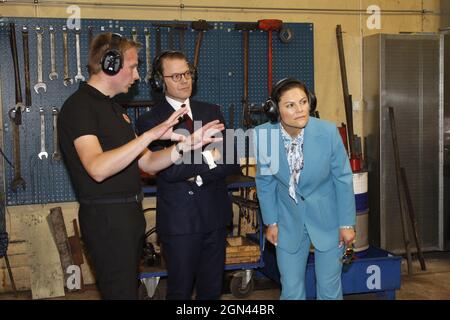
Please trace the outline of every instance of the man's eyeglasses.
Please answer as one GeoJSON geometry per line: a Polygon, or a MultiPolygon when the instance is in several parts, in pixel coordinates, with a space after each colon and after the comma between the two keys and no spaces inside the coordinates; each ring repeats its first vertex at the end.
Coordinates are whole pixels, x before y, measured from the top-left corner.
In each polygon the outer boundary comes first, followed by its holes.
{"type": "Polygon", "coordinates": [[[171,77],[174,82],[178,82],[181,81],[182,77],[184,76],[185,79],[188,80],[192,78],[193,72],[194,71],[189,70],[183,73],[175,73],[169,76],[163,76],[166,77],[171,77]]]}

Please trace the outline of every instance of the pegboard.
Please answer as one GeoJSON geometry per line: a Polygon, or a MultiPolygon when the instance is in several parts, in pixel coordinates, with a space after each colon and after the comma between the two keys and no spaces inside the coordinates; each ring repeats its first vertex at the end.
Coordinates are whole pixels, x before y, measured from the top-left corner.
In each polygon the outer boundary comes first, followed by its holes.
{"type": "MultiPolygon", "coordinates": [[[[5,162],[6,205],[38,204],[57,202],[75,201],[75,195],[68,174],[62,161],[52,160],[53,144],[53,131],[52,108],[60,109],[65,100],[78,88],[79,83],[75,82],[67,87],[63,85],[63,60],[62,27],[66,25],[66,19],[8,18],[0,18],[0,70],[3,124],[3,150],[9,160],[13,163],[13,148],[12,125],[7,113],[15,106],[14,70],[9,40],[9,23],[15,23],[18,57],[23,101],[25,101],[24,61],[22,43],[22,25],[28,26],[29,34],[31,94],[32,104],[23,114],[20,128],[21,162],[22,176],[26,182],[26,188],[12,192],[13,168],[5,162]],[[47,92],[38,94],[32,88],[37,81],[36,34],[35,28],[39,25],[43,30],[43,78],[47,88],[47,92]],[[49,80],[50,66],[50,46],[49,25],[56,29],[55,37],[56,51],[56,67],[59,77],[55,80],[49,80]],[[40,108],[44,109],[47,159],[39,159],[40,145],[40,108]]],[[[221,106],[227,124],[235,128],[242,128],[243,118],[242,106],[243,86],[243,45],[242,32],[235,29],[235,22],[207,22],[215,27],[204,33],[198,68],[199,77],[195,99],[214,103],[221,106]],[[234,108],[234,122],[230,124],[230,112],[234,108]]],[[[136,28],[138,40],[143,46],[139,53],[141,81],[137,81],[128,94],[116,96],[117,102],[152,100],[150,88],[144,80],[146,73],[144,27],[150,31],[150,50],[152,61],[156,50],[156,29],[154,23],[167,24],[174,23],[169,21],[152,21],[85,19],[81,21],[80,47],[82,72],[87,81],[88,33],[88,26],[92,27],[94,36],[103,32],[116,32],[130,38],[132,37],[132,27],[136,28]]],[[[303,80],[309,88],[314,89],[314,56],[313,25],[309,23],[284,24],[293,31],[293,41],[283,44],[278,38],[277,32],[273,32],[273,82],[290,75],[303,80]]],[[[261,107],[268,96],[267,85],[267,32],[256,30],[249,33],[249,103],[255,107],[261,107]]],[[[190,28],[190,22],[176,21],[186,24],[184,51],[190,60],[193,61],[197,31],[190,28]]],[[[76,58],[75,31],[68,29],[69,57],[69,74],[72,80],[77,72],[76,58]]],[[[169,50],[169,27],[161,29],[161,50],[169,50]]],[[[128,113],[134,124],[135,115],[145,112],[146,108],[130,109],[128,113]]],[[[173,49],[180,49],[178,33],[172,33],[173,41],[173,49]]],[[[267,120],[257,115],[256,121],[264,122],[267,120]]],[[[245,150],[238,150],[239,155],[243,155],[245,150]]]]}

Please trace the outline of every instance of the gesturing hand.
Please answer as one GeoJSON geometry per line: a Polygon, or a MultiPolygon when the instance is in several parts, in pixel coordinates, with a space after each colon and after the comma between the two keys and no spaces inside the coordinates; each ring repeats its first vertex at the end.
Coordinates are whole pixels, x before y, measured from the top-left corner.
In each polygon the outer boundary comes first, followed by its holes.
{"type": "Polygon", "coordinates": [[[185,141],[185,136],[173,132],[173,126],[179,123],[179,118],[188,112],[187,108],[181,108],[173,113],[168,119],[157,126],[147,131],[152,137],[152,141],[157,140],[164,140],[181,141],[185,141]]]}
{"type": "Polygon", "coordinates": [[[186,151],[195,150],[207,144],[221,141],[224,139],[221,137],[214,137],[214,135],[224,130],[225,128],[224,124],[220,123],[219,120],[215,120],[208,123],[187,137],[183,143],[183,150],[186,151]]]}

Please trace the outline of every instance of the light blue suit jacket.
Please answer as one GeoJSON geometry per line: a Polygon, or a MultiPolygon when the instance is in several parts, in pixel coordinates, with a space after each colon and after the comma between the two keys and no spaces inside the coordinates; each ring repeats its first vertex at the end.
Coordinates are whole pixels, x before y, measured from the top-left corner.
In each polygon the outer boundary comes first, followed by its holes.
{"type": "Polygon", "coordinates": [[[326,121],[314,118],[310,118],[304,132],[304,165],[296,191],[298,204],[289,196],[289,186],[290,172],[279,123],[266,123],[256,127],[253,135],[254,151],[257,161],[256,187],[264,224],[278,223],[278,247],[288,252],[293,253],[299,249],[303,232],[303,227],[306,227],[311,240],[314,247],[321,251],[328,250],[339,244],[339,227],[355,225],[356,221],[356,213],[353,186],[353,177],[348,158],[340,135],[335,125],[326,121]]]}

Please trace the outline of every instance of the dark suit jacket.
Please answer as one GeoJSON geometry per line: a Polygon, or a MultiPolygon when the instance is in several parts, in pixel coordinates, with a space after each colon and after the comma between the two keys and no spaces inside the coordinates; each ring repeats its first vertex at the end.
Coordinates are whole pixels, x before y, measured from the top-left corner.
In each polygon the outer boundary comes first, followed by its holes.
{"type": "MultiPolygon", "coordinates": [[[[202,162],[201,164],[175,164],[158,173],[157,184],[157,211],[156,222],[157,232],[161,235],[170,235],[200,233],[204,233],[224,227],[229,223],[232,216],[232,208],[229,200],[225,179],[227,175],[239,173],[239,166],[236,159],[236,152],[234,152],[234,164],[218,164],[216,168],[210,169],[201,156],[197,155],[202,162]],[[200,174],[204,184],[200,187],[195,183],[186,180],[190,178],[200,174]]],[[[140,134],[154,127],[167,119],[175,111],[168,102],[164,101],[140,117],[137,123],[138,134],[140,134]]],[[[225,123],[219,107],[211,104],[191,100],[190,105],[194,121],[202,121],[202,125],[217,119],[225,123]]],[[[153,151],[160,150],[173,144],[173,142],[165,140],[159,140],[151,143],[149,149],[153,151]]],[[[225,146],[225,135],[224,138],[222,159],[226,159],[225,146]]],[[[183,121],[175,129],[180,128],[187,129],[183,121]]]]}

